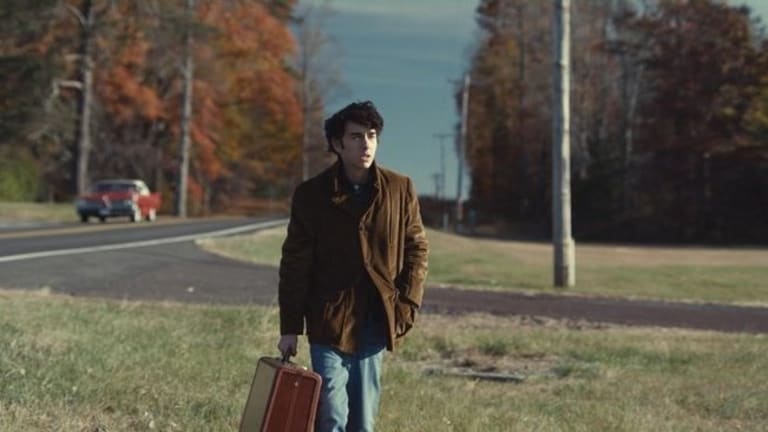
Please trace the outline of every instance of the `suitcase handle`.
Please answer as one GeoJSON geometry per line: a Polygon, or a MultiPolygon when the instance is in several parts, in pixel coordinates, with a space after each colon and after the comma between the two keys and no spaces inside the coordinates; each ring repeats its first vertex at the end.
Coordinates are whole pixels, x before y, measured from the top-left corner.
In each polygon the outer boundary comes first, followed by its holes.
{"type": "Polygon", "coordinates": [[[304,366],[299,365],[291,361],[290,360],[290,356],[288,355],[281,355],[281,357],[277,357],[277,361],[278,359],[282,364],[286,365],[290,365],[304,370],[308,370],[308,368],[304,366]]]}

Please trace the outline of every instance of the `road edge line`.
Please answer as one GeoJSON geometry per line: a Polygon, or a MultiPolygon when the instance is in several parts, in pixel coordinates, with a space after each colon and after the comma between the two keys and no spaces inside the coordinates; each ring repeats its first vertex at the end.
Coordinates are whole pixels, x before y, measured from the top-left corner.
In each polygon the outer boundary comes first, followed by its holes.
{"type": "Polygon", "coordinates": [[[5,256],[0,257],[0,263],[19,261],[28,259],[45,258],[66,255],[108,251],[175,243],[198,240],[199,239],[218,237],[265,229],[287,224],[289,219],[278,219],[280,220],[267,221],[236,227],[230,228],[198,234],[192,234],[174,237],[117,244],[76,248],[47,251],[5,256]]]}

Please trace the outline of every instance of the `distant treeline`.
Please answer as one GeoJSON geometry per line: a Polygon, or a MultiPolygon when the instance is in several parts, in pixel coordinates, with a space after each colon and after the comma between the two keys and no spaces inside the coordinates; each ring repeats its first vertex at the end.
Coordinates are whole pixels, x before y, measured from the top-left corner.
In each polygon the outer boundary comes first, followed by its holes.
{"type": "MultiPolygon", "coordinates": [[[[88,103],[90,144],[87,160],[87,176],[91,181],[106,177],[138,177],[163,194],[166,211],[171,210],[173,191],[179,172],[180,123],[186,36],[190,34],[194,69],[191,135],[192,143],[189,180],[189,206],[192,214],[230,208],[250,199],[287,197],[302,174],[302,138],[305,116],[320,117],[312,122],[321,125],[323,100],[302,96],[315,84],[303,83],[310,69],[298,70],[299,56],[304,55],[289,27],[298,21],[295,0],[214,1],[210,0],[127,1],[83,0],[3,0],[0,9],[0,200],[62,200],[72,198],[77,190],[79,118],[84,103],[88,103]],[[82,72],[87,61],[93,93],[89,102],[81,99],[88,80],[82,72]]],[[[321,141],[316,130],[308,143],[321,141]]]]}
{"type": "MultiPolygon", "coordinates": [[[[571,160],[574,233],[577,239],[667,241],[768,242],[768,47],[761,22],[746,8],[712,0],[675,0],[652,2],[621,0],[572,0],[571,91],[571,160]]],[[[477,10],[477,22],[483,33],[472,56],[466,158],[471,178],[471,197],[467,207],[477,210],[478,222],[501,222],[507,226],[524,226],[546,232],[551,224],[551,167],[552,33],[553,1],[482,0],[477,10]]],[[[462,98],[460,88],[455,97],[460,108],[462,98]]]]}

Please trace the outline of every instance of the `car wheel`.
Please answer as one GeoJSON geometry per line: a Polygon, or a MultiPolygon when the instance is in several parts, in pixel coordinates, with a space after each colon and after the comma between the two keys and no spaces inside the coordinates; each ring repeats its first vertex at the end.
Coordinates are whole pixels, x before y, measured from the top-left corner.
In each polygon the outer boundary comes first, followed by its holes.
{"type": "Polygon", "coordinates": [[[156,211],[156,209],[152,208],[150,208],[147,214],[145,219],[150,222],[155,221],[157,216],[156,211]]]}
{"type": "Polygon", "coordinates": [[[88,223],[89,219],[89,216],[85,214],[81,214],[80,217],[80,221],[83,223],[88,223]]]}
{"type": "Polygon", "coordinates": [[[99,216],[99,220],[102,224],[103,223],[106,221],[106,217],[104,216],[99,216]]]}
{"type": "Polygon", "coordinates": [[[138,208],[136,208],[133,213],[130,217],[130,221],[133,222],[140,222],[142,219],[141,210],[138,208]]]}

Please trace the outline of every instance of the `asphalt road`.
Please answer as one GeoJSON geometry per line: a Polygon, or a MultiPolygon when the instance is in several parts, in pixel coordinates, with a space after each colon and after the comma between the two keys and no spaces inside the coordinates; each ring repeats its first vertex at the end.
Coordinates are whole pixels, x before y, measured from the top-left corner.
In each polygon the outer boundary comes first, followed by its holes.
{"type": "Polygon", "coordinates": [[[251,265],[222,258],[199,249],[193,239],[212,235],[253,231],[269,226],[269,221],[243,218],[226,218],[137,224],[120,223],[73,225],[34,229],[0,231],[0,287],[20,289],[47,289],[60,293],[118,298],[242,304],[247,303],[271,304],[276,298],[277,274],[273,268],[251,265]]]}
{"type": "MultiPolygon", "coordinates": [[[[166,300],[200,303],[276,305],[278,276],[275,268],[238,262],[205,252],[196,246],[194,238],[252,231],[284,222],[242,218],[189,220],[182,222],[170,220],[152,224],[107,223],[0,231],[0,288],[41,289],[78,296],[92,296],[141,300],[166,300]]],[[[424,302],[424,312],[456,313],[483,312],[500,315],[519,315],[542,316],[579,321],[705,329],[733,332],[768,333],[768,308],[630,300],[615,298],[592,298],[543,294],[533,295],[428,287],[424,302]]]]}
{"type": "Polygon", "coordinates": [[[202,236],[209,233],[237,229],[267,221],[264,219],[240,218],[213,218],[211,219],[193,219],[185,220],[169,219],[154,223],[138,223],[118,222],[81,224],[77,223],[14,230],[9,228],[0,231],[0,258],[15,255],[48,251],[115,245],[135,242],[152,241],[190,236],[202,236]]]}

